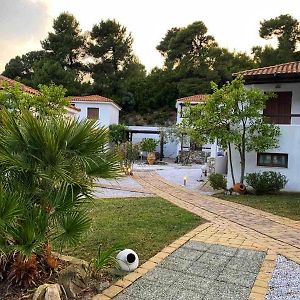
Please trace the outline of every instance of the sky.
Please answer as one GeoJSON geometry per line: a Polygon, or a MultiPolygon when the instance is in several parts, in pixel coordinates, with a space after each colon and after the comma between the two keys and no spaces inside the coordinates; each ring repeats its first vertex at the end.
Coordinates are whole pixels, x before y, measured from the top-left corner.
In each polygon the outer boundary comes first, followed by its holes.
{"type": "Polygon", "coordinates": [[[5,64],[13,57],[24,54],[29,51],[41,49],[40,43],[51,29],[53,21],[60,13],[66,11],[72,13],[79,22],[83,31],[91,30],[93,25],[107,19],[115,19],[130,31],[134,39],[133,50],[149,72],[153,67],[162,65],[163,60],[156,47],[165,35],[167,31],[173,27],[184,27],[196,21],[203,21],[208,29],[208,34],[213,35],[220,46],[233,50],[251,53],[252,46],[270,44],[275,42],[262,40],[258,35],[260,21],[284,14],[289,14],[300,20],[300,9],[299,0],[253,0],[249,1],[241,0],[153,0],[149,1],[141,0],[21,0],[0,0],[0,73],[4,70],[5,64]]]}

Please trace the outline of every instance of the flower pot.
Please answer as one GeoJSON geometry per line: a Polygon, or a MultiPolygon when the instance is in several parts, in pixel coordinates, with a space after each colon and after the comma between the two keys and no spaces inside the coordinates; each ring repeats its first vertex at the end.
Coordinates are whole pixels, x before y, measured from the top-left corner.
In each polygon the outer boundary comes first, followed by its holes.
{"type": "Polygon", "coordinates": [[[148,153],[147,157],[147,161],[149,165],[153,165],[156,159],[155,153],[153,152],[149,152],[151,153],[148,153]]]}
{"type": "Polygon", "coordinates": [[[240,194],[245,194],[246,190],[246,186],[244,184],[240,183],[236,183],[233,187],[233,191],[240,194]]]}

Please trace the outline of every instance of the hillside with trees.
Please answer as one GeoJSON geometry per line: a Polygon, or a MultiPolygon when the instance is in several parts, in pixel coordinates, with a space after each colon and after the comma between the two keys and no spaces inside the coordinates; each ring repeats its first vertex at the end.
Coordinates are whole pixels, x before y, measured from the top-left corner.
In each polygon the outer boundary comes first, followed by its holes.
{"type": "Polygon", "coordinates": [[[51,84],[62,85],[67,91],[67,95],[76,95],[99,94],[113,99],[122,107],[121,120],[128,125],[156,124],[161,125],[174,121],[175,111],[175,102],[177,98],[211,92],[210,83],[214,82],[220,87],[232,78],[231,73],[251,68],[276,64],[300,59],[300,52],[298,48],[300,37],[299,22],[289,15],[282,15],[269,20],[263,20],[260,25],[259,36],[265,39],[277,39],[277,46],[253,47],[251,55],[240,52],[233,52],[219,46],[202,21],[198,21],[181,28],[174,27],[167,32],[156,48],[165,60],[162,68],[154,68],[147,74],[145,68],[133,51],[133,38],[126,28],[115,20],[102,20],[93,26],[89,32],[82,32],[80,25],[74,16],[68,13],[62,13],[53,21],[53,31],[41,42],[42,50],[29,52],[11,59],[6,65],[3,74],[35,88],[40,84],[51,84]]]}

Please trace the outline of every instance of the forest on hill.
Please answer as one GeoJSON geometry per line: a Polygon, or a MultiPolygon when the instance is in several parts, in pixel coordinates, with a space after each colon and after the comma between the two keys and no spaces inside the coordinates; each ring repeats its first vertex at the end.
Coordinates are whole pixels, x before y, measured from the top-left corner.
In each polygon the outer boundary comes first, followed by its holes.
{"type": "Polygon", "coordinates": [[[36,88],[39,84],[50,84],[63,85],[67,90],[67,95],[79,95],[98,94],[115,100],[122,108],[121,121],[129,125],[163,125],[174,120],[175,101],[179,98],[196,94],[210,93],[210,84],[212,80],[220,86],[232,79],[232,73],[251,68],[266,66],[292,61],[300,60],[300,52],[297,47],[300,40],[300,26],[298,20],[289,15],[283,15],[267,20],[262,20],[260,24],[259,36],[265,39],[277,39],[276,47],[268,46],[253,46],[251,55],[240,52],[233,52],[219,46],[202,21],[198,21],[181,28],[174,27],[169,29],[156,48],[165,60],[162,68],[154,68],[147,74],[145,67],[132,50],[133,38],[126,28],[115,20],[102,20],[88,32],[82,32],[80,25],[74,16],[68,13],[62,13],[53,21],[53,31],[49,33],[41,43],[42,50],[29,52],[21,56],[14,57],[6,64],[3,75],[19,81],[25,84],[36,88]]]}

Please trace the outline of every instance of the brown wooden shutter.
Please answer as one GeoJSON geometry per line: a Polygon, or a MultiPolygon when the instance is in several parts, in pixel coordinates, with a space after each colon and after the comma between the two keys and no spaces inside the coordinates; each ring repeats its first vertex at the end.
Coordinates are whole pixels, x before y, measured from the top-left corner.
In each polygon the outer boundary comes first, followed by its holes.
{"type": "Polygon", "coordinates": [[[94,119],[98,120],[99,118],[99,108],[87,108],[87,118],[90,119],[94,119]]]}
{"type": "Polygon", "coordinates": [[[264,115],[267,116],[268,120],[270,123],[279,124],[290,124],[291,122],[291,108],[292,92],[279,92],[275,94],[278,96],[274,98],[267,101],[265,110],[264,111],[264,115]]]}

